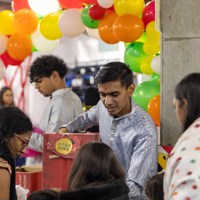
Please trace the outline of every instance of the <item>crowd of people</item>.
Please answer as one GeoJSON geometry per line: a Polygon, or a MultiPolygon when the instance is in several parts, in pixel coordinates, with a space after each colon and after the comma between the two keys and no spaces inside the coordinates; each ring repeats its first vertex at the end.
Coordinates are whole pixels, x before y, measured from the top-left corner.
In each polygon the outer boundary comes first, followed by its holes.
{"type": "Polygon", "coordinates": [[[33,125],[29,117],[14,105],[12,89],[8,87],[2,88],[0,92],[0,175],[0,200],[17,200],[17,193],[15,187],[15,157],[26,153],[27,158],[26,165],[35,165],[42,164],[43,140],[43,135],[48,132],[71,133],[79,131],[91,131],[92,127],[99,131],[100,141],[86,144],[80,149],[73,163],[69,178],[69,187],[64,191],[43,190],[34,192],[29,195],[28,200],[51,200],[56,199],[63,200],[67,199],[74,200],[82,199],[111,200],[173,200],[196,200],[200,197],[199,189],[200,181],[198,171],[199,162],[198,155],[200,147],[200,138],[198,134],[200,126],[200,100],[200,73],[192,73],[183,78],[176,86],[173,103],[177,117],[181,124],[184,132],[177,142],[171,153],[164,173],[157,173],[157,129],[149,114],[137,105],[131,98],[134,92],[133,74],[126,64],[119,62],[110,62],[101,67],[95,78],[96,87],[88,91],[89,96],[87,100],[92,99],[94,94],[95,102],[89,103],[85,102],[86,109],[83,113],[81,100],[71,89],[66,87],[64,79],[67,72],[67,65],[61,58],[51,55],[39,56],[31,65],[29,72],[29,80],[42,95],[50,99],[38,124],[33,125]]]}

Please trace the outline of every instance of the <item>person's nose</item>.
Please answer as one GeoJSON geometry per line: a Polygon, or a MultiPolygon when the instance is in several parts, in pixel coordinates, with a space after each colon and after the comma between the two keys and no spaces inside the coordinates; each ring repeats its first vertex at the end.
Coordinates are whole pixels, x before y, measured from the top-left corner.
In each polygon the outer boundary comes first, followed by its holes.
{"type": "Polygon", "coordinates": [[[27,146],[25,146],[21,149],[20,153],[25,154],[26,152],[26,150],[27,146]]]}
{"type": "Polygon", "coordinates": [[[105,97],[105,105],[109,106],[113,101],[111,95],[110,97],[109,95],[105,97]]]}
{"type": "Polygon", "coordinates": [[[35,83],[35,89],[38,89],[39,88],[39,84],[37,83],[35,83]]]}

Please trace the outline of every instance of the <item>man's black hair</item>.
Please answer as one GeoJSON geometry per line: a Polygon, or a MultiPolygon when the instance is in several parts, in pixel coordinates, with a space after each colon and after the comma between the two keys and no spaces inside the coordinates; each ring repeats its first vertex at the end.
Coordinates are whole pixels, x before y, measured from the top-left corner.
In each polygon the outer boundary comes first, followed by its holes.
{"type": "Polygon", "coordinates": [[[49,77],[52,75],[53,71],[57,71],[60,77],[62,78],[66,75],[67,71],[67,66],[65,62],[60,58],[56,56],[52,55],[44,55],[39,57],[34,61],[33,62],[30,67],[29,74],[29,78],[31,83],[36,81],[38,79],[44,77],[49,77]]]}
{"type": "Polygon", "coordinates": [[[109,82],[111,81],[115,81],[120,80],[122,86],[128,88],[133,81],[133,72],[129,69],[127,65],[121,62],[110,62],[101,67],[95,78],[95,81],[96,85],[109,82]]]}

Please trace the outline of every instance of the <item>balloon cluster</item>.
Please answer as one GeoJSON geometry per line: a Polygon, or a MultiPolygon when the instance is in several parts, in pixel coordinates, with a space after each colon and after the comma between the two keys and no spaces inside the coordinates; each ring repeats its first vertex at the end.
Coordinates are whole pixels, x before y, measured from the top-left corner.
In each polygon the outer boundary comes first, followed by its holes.
{"type": "MultiPolygon", "coordinates": [[[[92,37],[100,39],[109,44],[114,44],[120,41],[128,43],[134,42],[141,37],[145,30],[145,27],[152,18],[151,9],[144,5],[144,0],[65,0],[13,0],[12,5],[12,10],[5,10],[0,12],[0,43],[2,44],[0,48],[0,54],[3,60],[7,61],[8,64],[18,64],[34,51],[49,51],[56,47],[61,36],[74,37],[79,35],[85,31],[92,37]]],[[[148,43],[146,45],[147,50],[152,42],[148,43]]]]}
{"type": "Polygon", "coordinates": [[[109,44],[114,44],[120,42],[124,42],[126,46],[124,57],[125,63],[135,72],[153,76],[152,80],[142,85],[137,86],[133,99],[146,110],[151,99],[155,97],[159,92],[159,81],[155,78],[160,72],[160,58],[159,54],[160,48],[160,33],[155,30],[155,4],[154,0],[151,1],[145,5],[144,0],[13,0],[12,5],[12,10],[5,10],[0,12],[0,56],[5,65],[18,65],[28,56],[33,52],[38,51],[43,52],[53,50],[58,44],[60,38],[64,36],[71,37],[75,37],[86,31],[89,36],[100,39],[109,44]]]}

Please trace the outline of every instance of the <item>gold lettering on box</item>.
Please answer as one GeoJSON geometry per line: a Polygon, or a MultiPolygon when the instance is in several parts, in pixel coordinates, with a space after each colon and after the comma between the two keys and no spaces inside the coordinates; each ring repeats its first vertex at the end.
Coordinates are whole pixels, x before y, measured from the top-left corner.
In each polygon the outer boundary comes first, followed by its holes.
{"type": "Polygon", "coordinates": [[[65,155],[70,153],[72,149],[72,141],[70,139],[66,138],[62,138],[60,139],[56,142],[55,149],[58,153],[65,155]]]}

